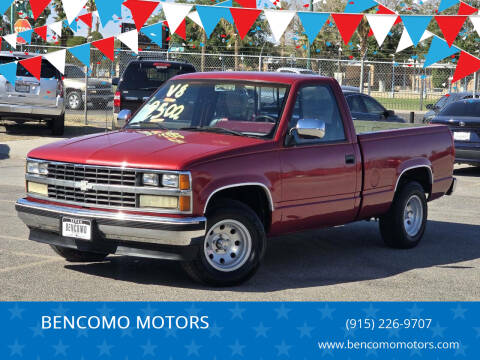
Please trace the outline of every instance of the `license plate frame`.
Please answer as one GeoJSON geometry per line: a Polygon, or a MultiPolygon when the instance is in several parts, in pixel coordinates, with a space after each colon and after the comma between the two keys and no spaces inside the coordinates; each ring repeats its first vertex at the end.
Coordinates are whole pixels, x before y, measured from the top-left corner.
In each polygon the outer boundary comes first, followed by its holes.
{"type": "Polygon", "coordinates": [[[25,93],[29,93],[30,91],[30,87],[29,85],[19,84],[15,84],[15,92],[25,93]]]}
{"type": "Polygon", "coordinates": [[[73,217],[62,217],[61,222],[61,232],[62,236],[67,237],[90,241],[92,240],[92,221],[88,219],[77,218],[73,217]]]}
{"type": "Polygon", "coordinates": [[[454,140],[461,141],[470,141],[471,139],[471,132],[463,131],[455,131],[453,134],[454,140]]]}

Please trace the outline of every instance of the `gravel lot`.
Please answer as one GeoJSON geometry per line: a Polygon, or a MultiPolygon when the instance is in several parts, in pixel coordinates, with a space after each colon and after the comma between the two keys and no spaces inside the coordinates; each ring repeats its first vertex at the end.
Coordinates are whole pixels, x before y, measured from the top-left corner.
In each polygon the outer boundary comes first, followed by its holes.
{"type": "MultiPolygon", "coordinates": [[[[191,282],[176,263],[116,256],[112,256],[102,263],[71,264],[58,257],[48,246],[28,241],[28,230],[17,217],[14,208],[14,200],[24,195],[24,158],[29,149],[57,139],[48,138],[48,129],[36,125],[10,126],[4,127],[0,122],[0,286],[0,300],[123,300],[188,301],[231,300],[366,300],[416,300],[480,300],[480,169],[467,166],[456,166],[455,175],[459,181],[456,193],[431,203],[429,207],[429,221],[425,237],[417,248],[409,250],[392,250],[383,245],[375,222],[361,222],[344,226],[270,240],[264,263],[257,275],[244,285],[233,288],[215,289],[206,288],[191,282]]],[[[68,126],[66,137],[102,130],[98,127],[68,126]]]]}

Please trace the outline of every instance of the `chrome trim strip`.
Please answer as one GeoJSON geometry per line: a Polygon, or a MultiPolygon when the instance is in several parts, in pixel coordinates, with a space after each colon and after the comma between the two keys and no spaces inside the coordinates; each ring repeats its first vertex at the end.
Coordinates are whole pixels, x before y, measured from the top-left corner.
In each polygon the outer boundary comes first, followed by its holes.
{"type": "Polygon", "coordinates": [[[430,184],[433,185],[434,179],[433,171],[432,170],[430,166],[426,165],[419,165],[415,166],[409,167],[403,170],[398,177],[396,183],[394,190],[394,192],[396,192],[399,182],[402,176],[406,171],[417,168],[421,168],[423,167],[428,169],[430,174],[430,184]]]}

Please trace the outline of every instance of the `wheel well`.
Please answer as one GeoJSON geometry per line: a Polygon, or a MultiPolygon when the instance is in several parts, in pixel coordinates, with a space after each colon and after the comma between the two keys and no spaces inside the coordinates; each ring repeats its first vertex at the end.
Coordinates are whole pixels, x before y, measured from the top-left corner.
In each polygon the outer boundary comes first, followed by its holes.
{"type": "Polygon", "coordinates": [[[404,184],[411,181],[415,181],[419,183],[424,189],[426,194],[430,195],[432,190],[432,184],[433,180],[431,171],[429,167],[423,166],[421,167],[413,168],[405,171],[401,174],[399,180],[398,180],[396,189],[398,189],[404,184]]]}
{"type": "Polygon", "coordinates": [[[205,213],[208,214],[218,201],[228,199],[239,201],[250,207],[257,215],[262,222],[267,233],[269,231],[271,223],[271,208],[270,199],[266,192],[269,190],[257,185],[246,185],[242,186],[227,188],[214,193],[208,201],[205,213]]]}

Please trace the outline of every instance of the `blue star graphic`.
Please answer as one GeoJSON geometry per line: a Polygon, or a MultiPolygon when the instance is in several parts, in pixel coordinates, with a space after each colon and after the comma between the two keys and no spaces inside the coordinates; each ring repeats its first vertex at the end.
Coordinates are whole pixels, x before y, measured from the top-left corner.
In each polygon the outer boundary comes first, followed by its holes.
{"type": "Polygon", "coordinates": [[[219,327],[215,322],[209,329],[210,332],[209,337],[221,337],[221,332],[223,329],[223,327],[219,327]]]}
{"type": "Polygon", "coordinates": [[[400,329],[398,328],[390,328],[389,330],[388,328],[389,338],[393,337],[398,338],[400,337],[400,333],[399,335],[400,329]]]}
{"type": "Polygon", "coordinates": [[[369,307],[367,308],[362,309],[365,313],[367,317],[371,318],[375,318],[377,317],[376,313],[380,310],[379,309],[372,307],[374,306],[370,303],[369,307]]]}
{"type": "Polygon", "coordinates": [[[166,333],[165,335],[167,338],[171,336],[171,337],[176,338],[177,338],[177,329],[175,328],[168,328],[166,329],[166,333]]]}
{"type": "Polygon", "coordinates": [[[131,327],[127,327],[127,328],[121,330],[121,336],[122,338],[128,336],[128,337],[132,337],[133,335],[133,329],[131,327]]]}
{"type": "Polygon", "coordinates": [[[62,307],[64,306],[60,303],[57,308],[54,308],[52,309],[54,313],[58,316],[65,316],[69,309],[62,307]]]}
{"type": "Polygon", "coordinates": [[[203,345],[198,345],[193,339],[192,341],[189,345],[185,345],[185,347],[187,350],[187,356],[190,356],[194,355],[199,356],[199,350],[202,346],[203,345]]]}
{"type": "Polygon", "coordinates": [[[197,316],[200,311],[200,309],[196,307],[194,303],[192,303],[190,307],[185,309],[186,312],[191,316],[197,316]]]}
{"type": "Polygon", "coordinates": [[[270,328],[271,327],[266,327],[262,324],[264,323],[262,322],[257,326],[252,328],[256,331],[256,336],[257,338],[261,336],[265,338],[267,338],[267,332],[270,328]]]}
{"type": "Polygon", "coordinates": [[[234,344],[230,345],[229,346],[232,351],[232,356],[236,355],[243,356],[243,350],[246,346],[239,343],[238,339],[237,339],[234,344]]]}
{"type": "Polygon", "coordinates": [[[320,311],[322,315],[321,319],[325,319],[327,318],[333,320],[333,319],[332,315],[335,310],[334,308],[330,308],[327,302],[323,308],[319,308],[318,311],[320,311]]]}
{"type": "Polygon", "coordinates": [[[444,336],[443,334],[446,329],[446,327],[441,327],[439,323],[437,321],[435,326],[430,328],[430,329],[432,332],[432,338],[438,337],[442,337],[444,336]]]}
{"type": "Polygon", "coordinates": [[[146,316],[154,316],[157,311],[157,309],[156,308],[152,308],[150,302],[149,304],[148,302],[147,307],[141,309],[141,310],[145,315],[146,316]]]}
{"type": "Polygon", "coordinates": [[[349,331],[346,327],[340,327],[340,329],[344,331],[344,338],[352,337],[356,337],[355,336],[356,329],[351,327],[349,331]]]}
{"type": "Polygon", "coordinates": [[[458,318],[466,319],[465,318],[465,312],[468,310],[464,308],[459,304],[458,304],[456,308],[452,308],[451,311],[453,312],[454,316],[454,320],[458,318]]]}
{"type": "Polygon", "coordinates": [[[153,345],[149,339],[146,344],[141,346],[143,350],[143,355],[144,357],[148,355],[156,356],[155,355],[155,350],[157,347],[157,345],[153,345]]]}
{"type": "Polygon", "coordinates": [[[10,320],[18,318],[18,319],[22,319],[22,314],[25,310],[24,308],[20,308],[17,303],[15,306],[7,310],[11,313],[10,320]]]}
{"type": "Polygon", "coordinates": [[[7,346],[10,348],[10,356],[12,357],[15,355],[23,356],[23,347],[24,349],[25,345],[20,345],[18,342],[18,340],[15,340],[15,343],[11,345],[7,346]]]}
{"type": "Polygon", "coordinates": [[[283,339],[282,342],[282,343],[278,345],[274,345],[277,350],[277,356],[286,355],[284,356],[289,356],[289,351],[292,346],[291,345],[287,345],[283,339]]]}
{"type": "Polygon", "coordinates": [[[474,329],[476,332],[476,338],[480,338],[480,327],[474,327],[474,329]]]}
{"type": "Polygon", "coordinates": [[[115,346],[111,345],[108,345],[108,344],[105,339],[102,344],[96,346],[99,350],[99,354],[98,356],[106,355],[109,356],[111,355],[111,349],[115,346]]]}
{"type": "Polygon", "coordinates": [[[83,337],[88,338],[88,330],[86,329],[77,329],[77,336],[75,337],[79,338],[83,337]]]}
{"type": "Polygon", "coordinates": [[[100,308],[97,308],[97,312],[102,316],[104,316],[108,317],[112,311],[114,309],[106,307],[106,304],[102,304],[104,305],[100,308]]]}
{"type": "Polygon", "coordinates": [[[291,310],[290,308],[286,308],[285,305],[286,304],[281,303],[283,304],[279,307],[274,309],[277,313],[277,319],[279,319],[283,318],[288,319],[288,314],[291,310]]]}
{"type": "Polygon", "coordinates": [[[55,349],[55,356],[61,355],[66,356],[67,354],[66,352],[69,347],[68,345],[63,344],[63,343],[60,339],[58,343],[59,344],[51,346],[55,349]]]}
{"type": "Polygon", "coordinates": [[[229,310],[232,314],[231,320],[232,318],[232,320],[236,318],[243,319],[243,313],[244,313],[246,309],[245,308],[241,308],[238,303],[236,303],[234,308],[230,308],[229,310]]]}
{"type": "Polygon", "coordinates": [[[421,317],[421,313],[425,310],[423,309],[418,307],[416,303],[410,308],[406,310],[409,312],[411,318],[417,318],[421,317]]]}
{"type": "Polygon", "coordinates": [[[460,355],[465,356],[466,356],[465,350],[469,347],[463,344],[461,342],[460,345],[458,349],[455,349],[455,357],[460,355]]]}
{"type": "Polygon", "coordinates": [[[311,333],[314,328],[315,327],[310,327],[305,321],[302,327],[297,327],[297,331],[298,329],[300,333],[300,338],[302,338],[305,336],[310,338],[311,337],[311,333]]]}
{"type": "Polygon", "coordinates": [[[36,338],[37,336],[44,337],[43,329],[42,328],[40,324],[41,323],[37,323],[37,325],[33,327],[30,327],[30,331],[31,329],[33,333],[33,338],[36,338]]]}

